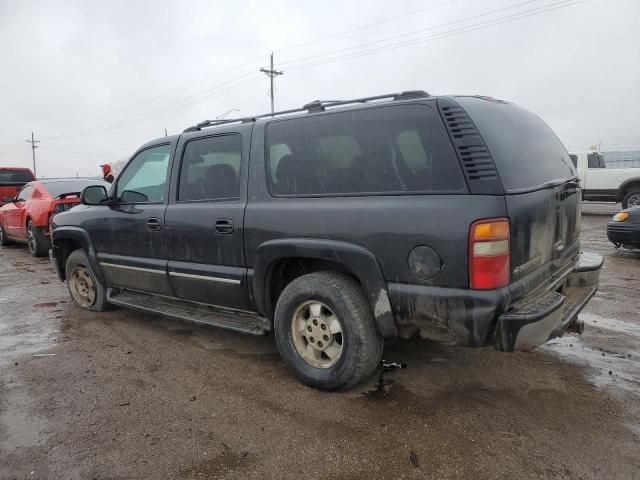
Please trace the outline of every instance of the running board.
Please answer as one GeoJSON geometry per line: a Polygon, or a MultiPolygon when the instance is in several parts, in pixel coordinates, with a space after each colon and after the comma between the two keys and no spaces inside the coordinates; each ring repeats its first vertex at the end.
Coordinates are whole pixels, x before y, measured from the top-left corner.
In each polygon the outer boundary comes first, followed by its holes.
{"type": "Polygon", "coordinates": [[[263,317],[246,312],[219,308],[200,303],[187,301],[175,298],[150,294],[129,290],[124,290],[108,288],[107,293],[107,301],[112,304],[167,316],[195,323],[209,325],[223,328],[247,334],[258,335],[264,335],[271,330],[270,321],[263,317]]]}

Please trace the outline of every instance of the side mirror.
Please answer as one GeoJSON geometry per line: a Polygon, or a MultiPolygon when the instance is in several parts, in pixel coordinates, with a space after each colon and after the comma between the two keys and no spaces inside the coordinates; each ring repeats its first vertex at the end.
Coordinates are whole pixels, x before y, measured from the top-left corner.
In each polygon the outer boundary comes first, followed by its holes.
{"type": "Polygon", "coordinates": [[[5,197],[2,199],[3,203],[14,203],[14,201],[15,197],[5,197]]]}
{"type": "Polygon", "coordinates": [[[108,198],[107,191],[105,187],[101,185],[92,185],[85,188],[82,192],[80,198],[81,203],[85,205],[100,205],[104,203],[108,198]]]}

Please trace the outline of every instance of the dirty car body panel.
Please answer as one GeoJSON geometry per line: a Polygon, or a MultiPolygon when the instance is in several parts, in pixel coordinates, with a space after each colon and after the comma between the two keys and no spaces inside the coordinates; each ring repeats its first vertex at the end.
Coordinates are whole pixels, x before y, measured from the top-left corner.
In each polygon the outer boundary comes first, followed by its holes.
{"type": "Polygon", "coordinates": [[[540,118],[512,104],[482,97],[432,97],[425,95],[396,96],[390,101],[369,104],[365,101],[337,109],[307,108],[296,114],[244,120],[209,128],[197,128],[147,144],[129,161],[128,170],[142,151],[164,145],[167,149],[162,192],[154,201],[122,201],[122,174],[112,188],[106,205],[80,207],[56,217],[53,259],[62,279],[70,236],[83,228],[94,256],[109,288],[138,290],[185,302],[240,311],[272,320],[279,293],[294,277],[320,270],[336,270],[357,280],[364,293],[380,333],[386,337],[418,335],[450,344],[479,346],[494,343],[500,350],[530,349],[575,326],[577,315],[597,289],[602,257],[580,254],[579,232],[581,191],[576,174],[565,148],[540,118]],[[471,257],[477,253],[470,239],[475,224],[496,219],[508,226],[508,239],[497,243],[506,249],[507,280],[493,288],[473,288],[470,269],[471,257]]]}

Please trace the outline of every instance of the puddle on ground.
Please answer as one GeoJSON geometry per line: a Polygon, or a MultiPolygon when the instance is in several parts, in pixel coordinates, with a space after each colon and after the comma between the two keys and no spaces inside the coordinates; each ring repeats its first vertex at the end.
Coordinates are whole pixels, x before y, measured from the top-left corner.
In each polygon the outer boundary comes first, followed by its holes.
{"type": "Polygon", "coordinates": [[[585,313],[580,315],[580,319],[584,321],[587,332],[592,331],[588,340],[571,334],[551,340],[540,348],[541,351],[556,354],[575,363],[589,367],[587,374],[589,380],[598,388],[612,387],[637,394],[640,390],[640,355],[637,347],[640,343],[640,325],[620,320],[602,317],[594,314],[585,313]],[[598,333],[599,329],[625,334],[625,345],[633,344],[635,348],[612,345],[610,341],[605,342],[598,333]]]}
{"type": "Polygon", "coordinates": [[[46,436],[43,432],[45,422],[31,413],[30,402],[26,388],[21,384],[18,376],[11,374],[24,363],[34,362],[34,368],[38,368],[36,362],[48,361],[56,357],[33,358],[32,355],[53,345],[58,335],[58,321],[49,310],[33,309],[18,313],[14,309],[4,311],[0,318],[0,370],[3,374],[2,379],[2,409],[0,413],[0,450],[9,452],[16,448],[30,447],[46,440],[46,436]]]}
{"type": "Polygon", "coordinates": [[[53,344],[57,336],[58,331],[56,325],[57,320],[54,318],[45,318],[41,315],[26,315],[21,318],[32,317],[34,321],[24,320],[17,323],[13,320],[4,319],[0,319],[0,368],[4,368],[8,364],[12,365],[17,358],[22,357],[26,354],[32,354],[42,350],[53,344]]]}
{"type": "Polygon", "coordinates": [[[380,364],[382,368],[378,376],[373,389],[362,394],[370,399],[382,399],[387,397],[391,389],[395,384],[395,380],[387,378],[389,375],[397,370],[402,369],[407,367],[406,363],[398,362],[389,362],[383,359],[380,364]]]}

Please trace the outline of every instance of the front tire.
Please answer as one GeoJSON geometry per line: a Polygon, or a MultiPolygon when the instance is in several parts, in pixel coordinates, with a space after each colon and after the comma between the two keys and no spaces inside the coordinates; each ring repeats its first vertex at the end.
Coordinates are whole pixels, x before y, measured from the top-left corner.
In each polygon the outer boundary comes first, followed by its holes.
{"type": "Polygon", "coordinates": [[[285,362],[303,382],[313,387],[324,390],[347,389],[368,378],[379,364],[382,355],[383,339],[378,331],[368,302],[359,284],[349,276],[341,273],[324,271],[312,273],[299,277],[287,285],[277,302],[274,321],[274,331],[278,348],[285,362]]]}
{"type": "Polygon", "coordinates": [[[110,305],[106,299],[106,288],[98,281],[97,277],[91,267],[87,257],[84,251],[79,249],[72,252],[69,256],[66,263],[66,276],[69,293],[73,301],[77,306],[86,310],[101,312],[109,309],[110,305]]]}
{"type": "Polygon", "coordinates": [[[627,192],[624,196],[622,201],[622,205],[623,209],[631,208],[640,206],[640,189],[636,188],[627,192]]]}
{"type": "Polygon", "coordinates": [[[47,255],[50,245],[49,239],[38,228],[34,226],[30,219],[27,224],[27,235],[28,247],[30,252],[32,256],[37,257],[41,257],[47,255]]]}

